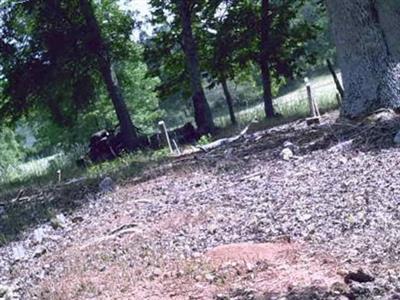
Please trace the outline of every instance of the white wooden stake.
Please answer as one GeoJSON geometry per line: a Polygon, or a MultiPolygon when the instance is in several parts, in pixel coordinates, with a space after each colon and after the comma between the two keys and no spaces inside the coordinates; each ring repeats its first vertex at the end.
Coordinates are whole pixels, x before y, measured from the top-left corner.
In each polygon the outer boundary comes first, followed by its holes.
{"type": "Polygon", "coordinates": [[[174,146],[178,155],[181,155],[181,152],[179,147],[175,139],[172,139],[174,146]]]}
{"type": "Polygon", "coordinates": [[[169,136],[166,126],[165,122],[164,121],[160,121],[158,124],[160,127],[160,131],[161,129],[162,133],[163,131],[166,138],[169,149],[172,154],[174,153],[171,142],[169,136]]]}
{"type": "Polygon", "coordinates": [[[58,183],[61,183],[62,177],[62,173],[60,169],[58,171],[57,169],[58,179],[58,183]]]}
{"type": "Polygon", "coordinates": [[[310,110],[311,117],[307,119],[307,123],[309,126],[313,124],[319,124],[320,122],[320,114],[319,109],[317,104],[314,100],[312,95],[311,86],[308,78],[306,77],[304,80],[306,84],[307,94],[310,110]]]}
{"type": "Polygon", "coordinates": [[[312,98],[311,86],[308,78],[306,77],[304,80],[306,84],[307,95],[309,104],[311,117],[315,117],[317,116],[316,107],[314,103],[313,96],[312,98]]]}

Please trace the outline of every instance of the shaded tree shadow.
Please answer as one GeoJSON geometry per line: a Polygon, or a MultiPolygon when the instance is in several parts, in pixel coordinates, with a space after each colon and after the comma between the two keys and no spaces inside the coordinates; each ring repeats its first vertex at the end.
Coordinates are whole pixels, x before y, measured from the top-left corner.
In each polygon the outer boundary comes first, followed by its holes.
{"type": "MultiPolygon", "coordinates": [[[[237,152],[246,154],[259,152],[272,149],[278,150],[282,148],[285,142],[289,141],[299,147],[299,154],[303,155],[314,151],[323,150],[328,150],[336,152],[347,151],[377,152],[396,147],[394,140],[395,135],[400,129],[400,116],[396,114],[387,112],[383,112],[371,116],[361,121],[352,121],[329,116],[322,118],[322,124],[308,127],[304,119],[276,128],[266,130],[258,140],[255,139],[250,136],[250,140],[256,140],[253,144],[243,147],[243,141],[239,141],[234,145],[231,146],[237,147],[237,152]]],[[[254,137],[257,137],[258,133],[253,133],[254,137]]]]}
{"type": "MultiPolygon", "coordinates": [[[[17,240],[21,238],[21,234],[28,229],[50,221],[55,215],[62,212],[67,215],[87,205],[90,199],[98,198],[102,195],[99,189],[99,184],[103,177],[92,178],[83,178],[79,179],[75,182],[49,185],[45,187],[37,187],[21,188],[19,192],[15,192],[0,201],[0,247],[17,240]]],[[[133,176],[142,177],[144,181],[147,177],[145,176],[145,169],[146,163],[142,163],[134,162],[122,168],[107,175],[115,179],[124,180],[133,176]]]]}
{"type": "Polygon", "coordinates": [[[19,239],[21,233],[31,227],[47,222],[59,212],[68,213],[84,205],[87,201],[86,196],[94,191],[96,185],[94,181],[87,180],[78,184],[64,185],[58,185],[51,187],[39,189],[35,189],[31,188],[19,193],[14,199],[5,201],[0,204],[1,213],[0,216],[0,246],[19,239]]]}

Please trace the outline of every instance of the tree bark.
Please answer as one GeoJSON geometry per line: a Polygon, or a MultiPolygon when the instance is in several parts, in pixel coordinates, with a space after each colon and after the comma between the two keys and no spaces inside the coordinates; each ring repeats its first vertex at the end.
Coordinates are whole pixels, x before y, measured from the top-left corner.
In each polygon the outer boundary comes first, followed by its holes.
{"type": "Polygon", "coordinates": [[[182,25],[183,49],[185,54],[188,71],[190,75],[192,98],[194,108],[195,120],[199,134],[205,134],[214,132],[215,128],[210,107],[208,103],[202,86],[197,47],[195,39],[193,35],[192,26],[192,17],[191,0],[181,0],[179,4],[179,11],[182,25]]]}
{"type": "Polygon", "coordinates": [[[232,125],[238,124],[237,123],[233,107],[233,102],[232,97],[229,90],[227,83],[227,81],[225,77],[221,77],[223,78],[220,80],[224,93],[227,105],[229,112],[230,118],[232,125]]]}
{"type": "Polygon", "coordinates": [[[269,47],[269,34],[270,28],[269,5],[269,0],[262,0],[261,15],[261,47],[260,52],[259,63],[261,70],[262,81],[263,87],[263,93],[264,107],[265,113],[267,118],[274,117],[275,113],[273,105],[272,93],[271,88],[271,79],[269,65],[270,55],[268,47],[269,47]]]}
{"type": "Polygon", "coordinates": [[[104,81],[109,95],[112,101],[120,126],[122,138],[127,149],[131,151],[137,147],[137,133],[135,127],[132,122],[128,109],[115,73],[113,67],[109,50],[103,40],[100,27],[95,16],[91,0],[80,0],[80,6],[91,35],[88,42],[88,45],[97,57],[99,65],[99,69],[104,81]]]}
{"type": "Polygon", "coordinates": [[[400,109],[400,44],[398,39],[400,30],[400,2],[396,0],[354,0],[350,1],[336,0],[326,0],[327,6],[330,16],[337,49],[339,65],[342,72],[345,94],[341,111],[343,116],[353,118],[364,116],[379,108],[387,108],[400,109]]]}

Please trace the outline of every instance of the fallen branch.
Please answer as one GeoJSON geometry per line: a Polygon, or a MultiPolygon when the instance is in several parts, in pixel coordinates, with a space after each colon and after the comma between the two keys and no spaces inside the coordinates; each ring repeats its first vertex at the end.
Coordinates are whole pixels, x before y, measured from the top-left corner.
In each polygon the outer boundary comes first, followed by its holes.
{"type": "Polygon", "coordinates": [[[18,193],[17,197],[15,199],[11,200],[11,203],[14,203],[19,201],[23,195],[24,194],[24,190],[22,188],[18,193]]]}
{"type": "Polygon", "coordinates": [[[110,235],[114,235],[120,233],[122,231],[127,230],[125,229],[130,229],[138,226],[137,224],[133,223],[129,224],[126,224],[122,225],[114,230],[113,230],[108,234],[110,235]]]}
{"type": "Polygon", "coordinates": [[[115,238],[130,234],[137,234],[142,232],[142,230],[138,228],[136,224],[126,224],[128,225],[123,225],[116,229],[112,231],[107,235],[97,238],[94,239],[86,243],[80,247],[81,250],[104,242],[107,241],[115,239],[115,238]]]}
{"type": "Polygon", "coordinates": [[[244,176],[239,179],[240,182],[253,179],[257,177],[262,177],[265,173],[265,171],[260,171],[262,172],[258,172],[244,176]]]}
{"type": "Polygon", "coordinates": [[[220,147],[224,145],[230,144],[240,139],[245,136],[248,131],[249,130],[251,125],[257,121],[255,120],[252,121],[252,122],[241,131],[239,135],[233,137],[220,139],[211,143],[201,146],[197,146],[195,147],[206,153],[216,148],[220,147]]]}

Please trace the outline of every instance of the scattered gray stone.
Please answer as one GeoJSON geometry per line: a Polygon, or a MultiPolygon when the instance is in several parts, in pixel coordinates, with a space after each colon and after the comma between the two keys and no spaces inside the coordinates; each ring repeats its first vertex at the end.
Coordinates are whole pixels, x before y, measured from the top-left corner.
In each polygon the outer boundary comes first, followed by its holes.
{"type": "Polygon", "coordinates": [[[360,269],[356,272],[350,272],[346,275],[344,279],[345,283],[349,283],[354,281],[357,282],[362,283],[371,282],[375,280],[375,278],[370,275],[366,273],[361,269],[360,269]]]}
{"type": "Polygon", "coordinates": [[[111,192],[115,190],[115,184],[113,180],[109,177],[105,177],[100,183],[99,186],[100,192],[104,193],[111,192]]]}
{"type": "Polygon", "coordinates": [[[4,285],[0,285],[0,297],[2,297],[2,298],[8,293],[9,289],[9,287],[4,285]]]}
{"type": "Polygon", "coordinates": [[[65,228],[67,225],[67,220],[65,216],[62,213],[55,216],[55,217],[50,220],[50,222],[53,228],[56,229],[61,228],[65,228]]]}
{"type": "Polygon", "coordinates": [[[41,246],[39,247],[34,251],[33,256],[34,258],[38,258],[45,254],[47,251],[47,249],[45,247],[41,246]]]}
{"type": "Polygon", "coordinates": [[[291,149],[287,148],[285,148],[281,151],[280,156],[283,160],[288,161],[295,156],[294,155],[294,154],[291,149]]]}
{"type": "Polygon", "coordinates": [[[205,276],[205,278],[209,283],[213,283],[215,281],[216,277],[213,275],[209,273],[208,272],[205,276]]]}
{"type": "Polygon", "coordinates": [[[290,149],[294,154],[298,154],[300,150],[300,147],[296,145],[289,141],[285,141],[287,142],[284,142],[283,147],[286,148],[290,149]]]}
{"type": "Polygon", "coordinates": [[[353,140],[348,140],[350,141],[341,142],[338,144],[328,149],[328,151],[332,153],[343,152],[351,150],[353,146],[353,140]]]}
{"type": "Polygon", "coordinates": [[[16,295],[14,294],[13,289],[12,287],[6,285],[0,284],[0,299],[3,300],[9,300],[16,299],[16,295]]]}
{"type": "Polygon", "coordinates": [[[218,227],[219,226],[215,225],[212,224],[208,226],[207,231],[209,234],[215,234],[217,232],[218,228],[218,227]]]}
{"type": "Polygon", "coordinates": [[[77,216],[73,218],[70,220],[74,223],[79,223],[83,222],[84,218],[81,216],[77,216]]]}

